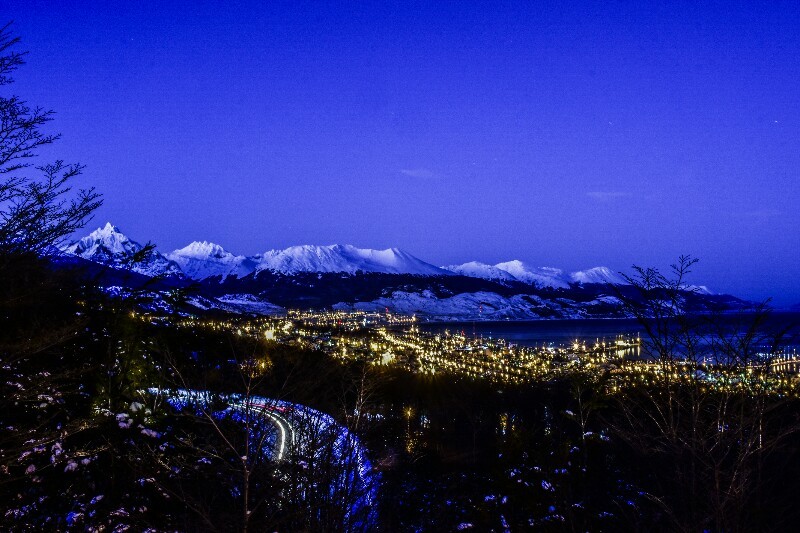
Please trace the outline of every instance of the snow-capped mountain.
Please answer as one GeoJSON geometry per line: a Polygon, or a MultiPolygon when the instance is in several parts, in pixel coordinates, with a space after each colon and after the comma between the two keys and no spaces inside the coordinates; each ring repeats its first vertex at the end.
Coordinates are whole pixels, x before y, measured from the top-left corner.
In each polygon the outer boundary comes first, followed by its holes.
{"type": "Polygon", "coordinates": [[[150,276],[160,275],[185,276],[198,281],[219,275],[223,280],[229,276],[243,277],[253,272],[268,271],[289,275],[305,272],[329,273],[334,272],[348,273],[367,272],[432,276],[452,275],[451,272],[425,262],[398,248],[382,250],[364,249],[349,245],[316,246],[312,245],[295,246],[282,250],[271,250],[259,255],[249,256],[235,255],[225,250],[219,245],[205,241],[196,241],[182,248],[164,255],[154,250],[147,260],[141,263],[131,263],[130,258],[142,249],[142,245],[122,234],[117,227],[107,222],[105,227],[97,229],[85,237],[64,248],[65,252],[96,262],[120,268],[126,268],[150,276]]]}
{"type": "Polygon", "coordinates": [[[564,275],[561,269],[550,267],[532,267],[518,260],[513,260],[494,265],[490,265],[475,261],[457,265],[446,266],[442,268],[461,275],[490,280],[516,281],[542,288],[569,288],[569,281],[564,275]]]}
{"type": "Polygon", "coordinates": [[[301,272],[335,272],[354,273],[358,271],[397,274],[429,275],[436,276],[452,274],[396,248],[382,250],[362,249],[349,245],[339,245],[321,246],[305,245],[291,247],[284,250],[271,250],[253,258],[258,260],[257,272],[267,270],[289,275],[301,272]]]}
{"type": "Polygon", "coordinates": [[[490,280],[495,280],[518,281],[517,278],[508,272],[491,265],[475,261],[459,265],[442,266],[442,268],[459,275],[490,280]]]}
{"type": "Polygon", "coordinates": [[[604,284],[623,285],[627,284],[626,280],[620,275],[607,267],[601,267],[596,267],[586,270],[574,272],[570,274],[570,280],[575,283],[579,283],[583,284],[594,283],[604,284]]]}
{"type": "Polygon", "coordinates": [[[514,260],[497,264],[495,267],[507,272],[515,277],[519,281],[540,287],[564,288],[568,288],[569,284],[564,278],[564,274],[561,269],[550,267],[532,267],[518,260],[514,260]]]}
{"type": "Polygon", "coordinates": [[[230,276],[243,277],[255,272],[270,271],[286,275],[311,272],[324,273],[352,273],[361,272],[431,276],[458,275],[500,282],[520,282],[540,288],[568,289],[573,284],[626,284],[624,279],[607,267],[597,267],[567,274],[560,269],[551,267],[533,267],[519,260],[514,260],[491,265],[475,261],[457,265],[437,267],[397,248],[379,250],[358,248],[351,245],[338,245],[320,246],[312,245],[294,246],[281,250],[270,250],[262,254],[251,256],[235,255],[216,244],[205,241],[195,241],[185,247],[163,255],[154,250],[144,261],[131,263],[132,256],[141,250],[142,246],[121,233],[117,227],[109,223],[67,247],[64,251],[92,261],[120,268],[125,268],[148,276],[163,275],[179,277],[183,276],[199,281],[217,276],[223,281],[230,276]]]}
{"type": "Polygon", "coordinates": [[[518,259],[493,265],[473,261],[460,265],[446,266],[442,268],[461,275],[491,280],[517,281],[541,288],[569,288],[571,284],[602,284],[623,285],[627,284],[626,280],[621,276],[607,267],[598,267],[566,274],[563,270],[552,267],[532,267],[518,259]]]}
{"type": "Polygon", "coordinates": [[[255,271],[257,266],[257,260],[244,256],[238,256],[226,251],[219,245],[205,241],[195,241],[185,247],[166,254],[167,258],[176,263],[187,277],[196,280],[200,280],[216,276],[220,276],[223,281],[229,276],[243,277],[255,271]]]}
{"type": "Polygon", "coordinates": [[[714,294],[707,286],[703,285],[696,285],[688,284],[690,285],[685,285],[684,290],[693,292],[697,294],[706,295],[712,295],[714,294]]]}
{"type": "MultiPolygon", "coordinates": [[[[165,276],[158,282],[165,287],[185,287],[187,278],[200,282],[193,287],[189,301],[193,308],[252,314],[276,314],[291,308],[388,309],[394,312],[413,313],[439,320],[496,320],[598,317],[625,317],[626,310],[618,295],[631,292],[623,277],[604,266],[568,273],[554,267],[533,267],[517,259],[492,265],[475,261],[439,268],[395,247],[384,250],[363,249],[348,245],[296,246],[252,256],[236,255],[213,243],[200,240],[165,255],[153,251],[145,258],[133,259],[144,247],[122,234],[118,228],[109,223],[63,249],[65,258],[75,256],[119,269],[104,269],[108,286],[132,283],[125,269],[146,276],[165,276]]],[[[703,286],[687,286],[685,298],[688,306],[696,310],[742,307],[746,302],[725,295],[713,295],[703,286]]]]}
{"type": "Polygon", "coordinates": [[[88,260],[117,268],[126,269],[151,277],[158,276],[172,276],[179,277],[183,275],[180,267],[153,249],[142,261],[132,261],[135,254],[141,252],[143,246],[120,232],[117,227],[107,223],[104,227],[96,229],[87,236],[63,248],[64,252],[75,255],[88,260]]]}

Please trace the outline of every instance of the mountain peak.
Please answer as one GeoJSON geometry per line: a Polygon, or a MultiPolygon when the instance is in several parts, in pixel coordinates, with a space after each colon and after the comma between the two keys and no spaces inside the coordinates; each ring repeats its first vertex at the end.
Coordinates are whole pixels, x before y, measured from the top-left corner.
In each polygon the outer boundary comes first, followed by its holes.
{"type": "Polygon", "coordinates": [[[120,232],[119,228],[109,222],[106,222],[105,226],[96,230],[96,232],[109,233],[120,233],[120,232]]]}
{"type": "Polygon", "coordinates": [[[397,248],[389,248],[384,250],[364,249],[348,244],[335,244],[326,246],[308,245],[295,246],[280,250],[270,250],[257,257],[258,263],[257,270],[270,270],[286,274],[301,272],[337,272],[354,273],[360,271],[399,274],[440,275],[449,275],[450,273],[415,257],[397,248]]]}
{"type": "Polygon", "coordinates": [[[129,240],[127,236],[122,233],[118,227],[109,222],[106,222],[105,226],[99,227],[87,235],[84,239],[90,238],[97,241],[110,241],[115,239],[119,241],[125,241],[129,240]]]}
{"type": "Polygon", "coordinates": [[[568,288],[569,284],[564,278],[562,270],[554,267],[532,267],[519,260],[512,260],[510,261],[496,264],[495,267],[510,274],[520,281],[531,284],[543,287],[560,288],[568,288]]]}
{"type": "Polygon", "coordinates": [[[196,257],[222,257],[228,255],[234,255],[229,253],[221,246],[212,242],[202,240],[204,241],[194,241],[183,248],[175,250],[170,255],[178,255],[196,257]]]}
{"type": "Polygon", "coordinates": [[[602,266],[598,266],[586,270],[574,272],[570,274],[570,280],[575,283],[592,284],[602,284],[623,285],[627,283],[622,276],[609,268],[602,266]]]}
{"type": "Polygon", "coordinates": [[[152,251],[145,260],[131,263],[131,259],[143,249],[142,245],[130,239],[108,221],[105,226],[95,230],[85,237],[63,248],[63,251],[95,262],[118,268],[126,268],[138,273],[152,277],[157,275],[182,276],[180,268],[175,264],[156,251],[152,251]]]}
{"type": "Polygon", "coordinates": [[[495,266],[476,261],[472,261],[459,265],[442,266],[442,268],[460,275],[491,280],[496,280],[517,281],[517,279],[510,273],[495,266]]]}
{"type": "Polygon", "coordinates": [[[66,252],[82,256],[93,255],[98,249],[102,248],[107,252],[111,254],[130,254],[134,253],[142,248],[139,244],[132,241],[115,226],[108,222],[102,227],[98,228],[85,237],[65,248],[66,252]]]}
{"type": "Polygon", "coordinates": [[[177,264],[188,277],[198,280],[219,276],[223,280],[229,276],[243,277],[253,272],[256,267],[255,260],[242,256],[237,256],[227,251],[220,245],[205,240],[203,241],[195,241],[184,247],[167,254],[167,258],[177,264]]]}
{"type": "MultiPolygon", "coordinates": [[[[459,275],[503,282],[519,282],[542,288],[567,289],[577,284],[601,284],[626,285],[624,277],[607,267],[599,266],[567,274],[562,269],[551,267],[533,267],[517,258],[492,265],[473,260],[464,264],[438,267],[423,261],[398,247],[382,249],[359,248],[350,244],[310,245],[298,245],[279,250],[270,250],[259,255],[250,256],[234,255],[215,243],[205,240],[196,240],[184,247],[164,255],[154,250],[145,261],[131,262],[132,257],[143,249],[142,245],[123,234],[117,226],[108,222],[81,239],[63,248],[65,252],[100,263],[119,268],[125,268],[149,276],[159,275],[184,276],[197,280],[218,277],[224,280],[230,276],[242,277],[262,271],[271,271],[286,275],[309,272],[320,273],[344,273],[353,274],[357,272],[430,276],[459,275]]],[[[705,286],[692,286],[691,290],[704,294],[711,294],[705,286]]]]}

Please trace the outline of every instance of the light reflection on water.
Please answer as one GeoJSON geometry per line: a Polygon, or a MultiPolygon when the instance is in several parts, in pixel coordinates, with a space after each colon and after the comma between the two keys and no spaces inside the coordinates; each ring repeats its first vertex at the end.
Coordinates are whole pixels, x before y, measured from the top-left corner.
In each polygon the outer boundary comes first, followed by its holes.
{"type": "MultiPolygon", "coordinates": [[[[508,321],[502,322],[422,322],[418,324],[419,330],[435,334],[447,331],[454,333],[462,333],[468,337],[501,338],[515,344],[532,347],[570,345],[577,340],[588,343],[601,342],[613,342],[619,335],[634,336],[640,335],[646,341],[646,333],[644,328],[636,319],[573,319],[563,320],[508,321]]],[[[762,332],[771,333],[788,329],[783,345],[793,346],[800,344],[800,333],[797,326],[800,322],[800,313],[792,312],[774,312],[763,325],[762,332]]],[[[754,315],[744,314],[723,316],[720,320],[728,330],[741,332],[752,323],[754,315]]]]}
{"type": "Polygon", "coordinates": [[[512,343],[525,346],[560,345],[570,345],[577,339],[594,342],[611,341],[621,334],[632,335],[643,334],[644,330],[636,320],[618,319],[587,319],[585,320],[554,320],[499,322],[460,322],[420,323],[418,329],[432,333],[443,333],[447,330],[453,333],[462,333],[469,337],[481,337],[502,338],[512,343]]]}

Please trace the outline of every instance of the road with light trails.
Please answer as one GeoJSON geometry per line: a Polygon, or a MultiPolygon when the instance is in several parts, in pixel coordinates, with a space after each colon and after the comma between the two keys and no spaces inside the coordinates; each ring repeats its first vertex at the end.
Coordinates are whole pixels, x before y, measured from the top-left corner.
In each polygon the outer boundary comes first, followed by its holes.
{"type": "Polygon", "coordinates": [[[236,402],[229,403],[232,408],[243,410],[248,410],[252,413],[266,418],[278,429],[278,436],[274,452],[275,459],[279,461],[283,459],[287,454],[295,445],[295,429],[289,420],[279,412],[286,409],[270,403],[260,402],[251,402],[248,403],[236,402]]]}
{"type": "Polygon", "coordinates": [[[260,453],[277,461],[295,461],[304,468],[323,468],[328,485],[320,487],[315,481],[313,470],[309,472],[306,480],[302,476],[294,481],[300,484],[300,494],[309,494],[322,489],[332,501],[339,501],[346,506],[345,519],[350,525],[343,530],[370,530],[377,521],[376,501],[379,479],[357,437],[328,414],[300,404],[256,396],[246,398],[237,394],[218,394],[202,391],[181,389],[169,390],[151,388],[147,392],[165,399],[176,410],[192,409],[200,416],[209,416],[219,420],[228,419],[243,423],[243,415],[250,414],[258,423],[249,424],[254,441],[265,443],[260,453]],[[336,466],[331,476],[330,465],[336,466]],[[269,431],[264,441],[264,431],[269,431]]]}

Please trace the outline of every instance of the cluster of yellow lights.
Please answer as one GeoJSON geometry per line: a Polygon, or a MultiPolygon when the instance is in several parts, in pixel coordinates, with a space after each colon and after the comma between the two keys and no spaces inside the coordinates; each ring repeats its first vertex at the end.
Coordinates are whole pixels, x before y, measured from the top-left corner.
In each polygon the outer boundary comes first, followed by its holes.
{"type": "Polygon", "coordinates": [[[593,343],[577,340],[568,346],[516,347],[501,339],[474,338],[448,332],[432,334],[419,331],[416,317],[363,311],[289,311],[287,316],[215,320],[195,317],[167,318],[144,313],[132,313],[132,317],[158,325],[229,332],[235,335],[322,350],[335,358],[363,360],[379,365],[396,365],[418,373],[432,375],[440,372],[507,383],[520,383],[549,379],[578,372],[609,375],[607,390],[613,393],[630,388],[670,383],[697,384],[704,390],[739,392],[756,390],[796,396],[798,392],[798,380],[794,377],[800,369],[800,357],[795,353],[776,358],[770,365],[730,367],[672,361],[630,360],[630,356],[639,356],[641,338],[620,335],[613,342],[597,341],[593,343]]]}

